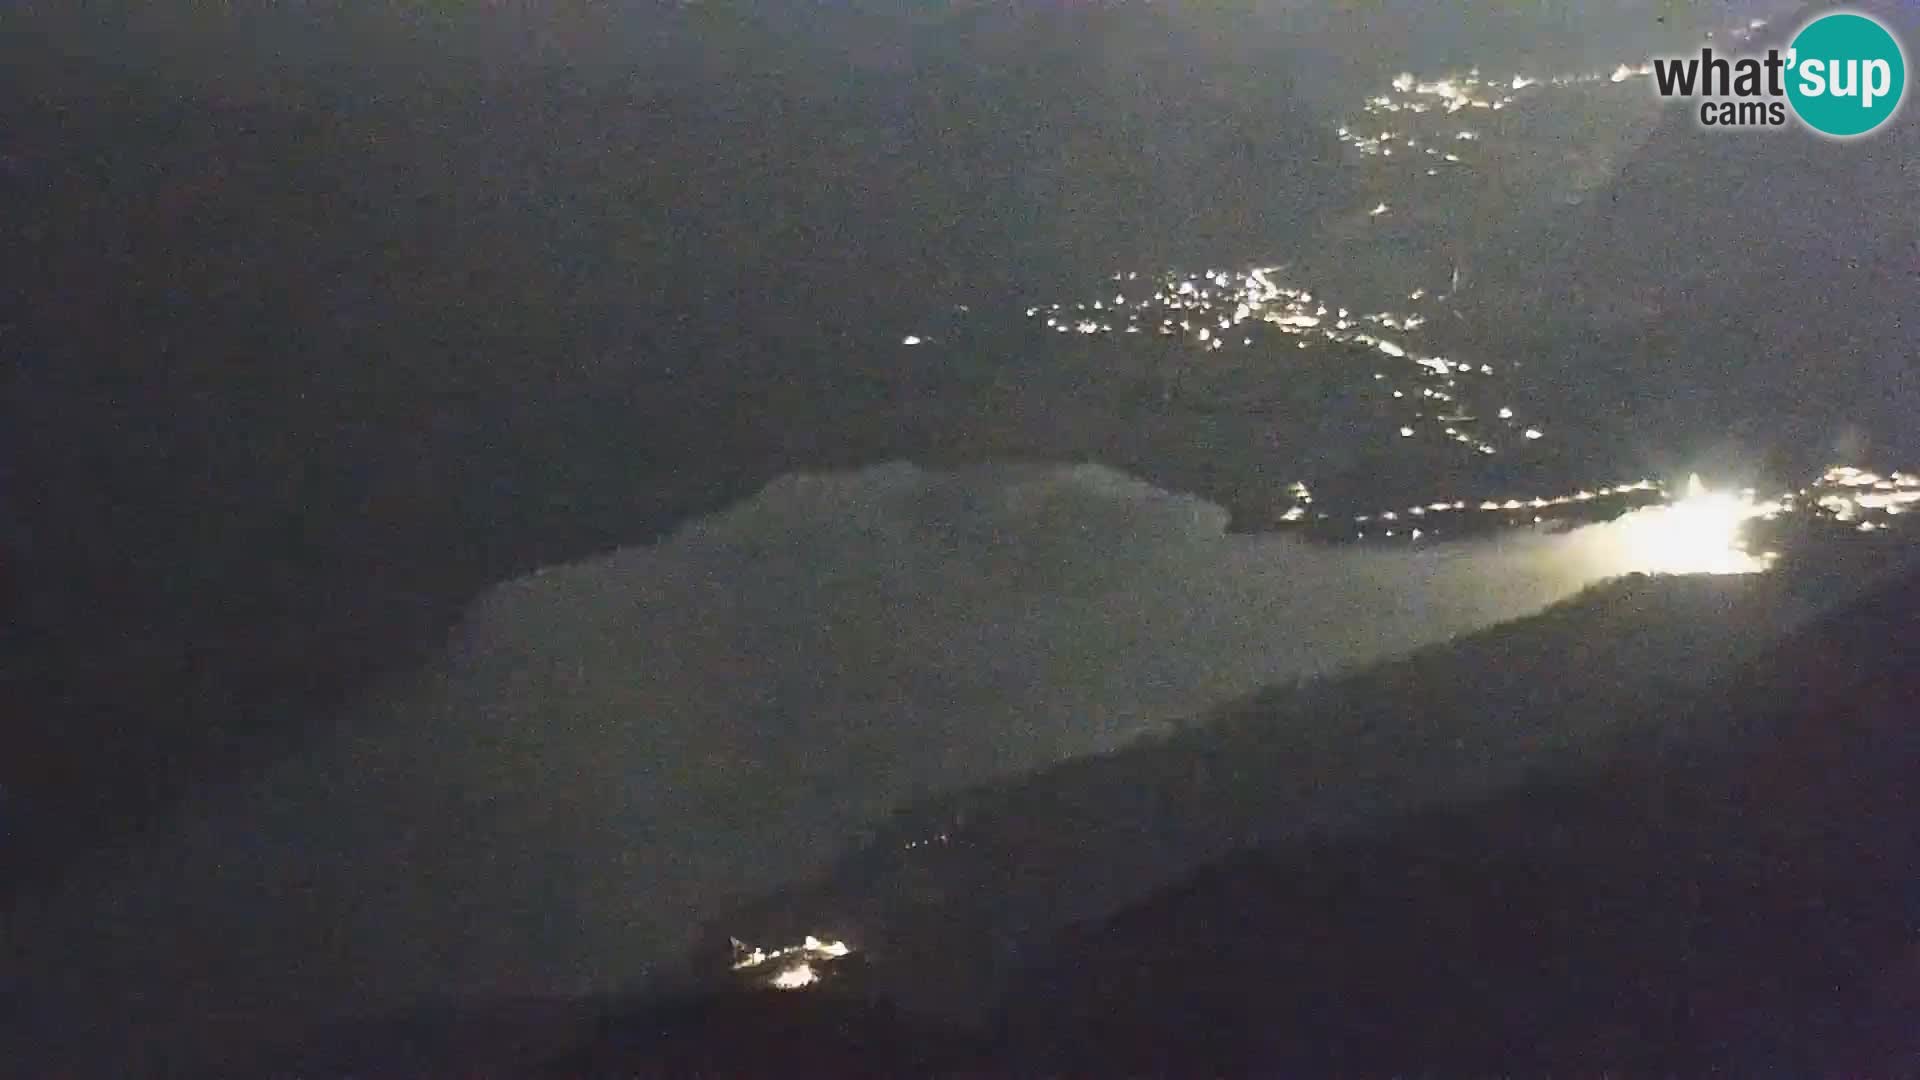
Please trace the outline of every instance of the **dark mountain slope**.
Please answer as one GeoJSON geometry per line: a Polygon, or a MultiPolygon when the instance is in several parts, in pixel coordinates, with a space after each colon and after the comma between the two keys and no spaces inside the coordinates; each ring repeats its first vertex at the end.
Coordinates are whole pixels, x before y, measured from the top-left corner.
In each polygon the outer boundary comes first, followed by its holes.
{"type": "Polygon", "coordinates": [[[1920,618],[1920,578],[1909,578],[1789,639],[1752,664],[1726,695],[1681,709],[1733,717],[1751,739],[1737,751],[1634,758],[1589,776],[1541,785],[1469,807],[1426,812],[1367,839],[1234,860],[1072,942],[1008,1009],[1014,1045],[1046,1047],[1040,1058],[1067,1073],[1151,1070],[1356,1074],[1614,1069],[1628,1071],[1904,1075],[1920,1063],[1920,1043],[1894,1022],[1920,982],[1912,929],[1920,904],[1915,778],[1920,776],[1920,675],[1905,647],[1920,618]]]}

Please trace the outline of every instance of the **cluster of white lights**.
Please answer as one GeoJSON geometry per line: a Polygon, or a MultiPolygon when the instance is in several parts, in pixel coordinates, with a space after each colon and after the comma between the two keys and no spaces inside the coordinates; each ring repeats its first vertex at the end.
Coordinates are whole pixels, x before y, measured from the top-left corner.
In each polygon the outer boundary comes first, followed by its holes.
{"type": "MultiPolygon", "coordinates": [[[[1393,80],[1390,91],[1370,97],[1362,104],[1361,115],[1336,129],[1336,138],[1363,157],[1404,161],[1424,170],[1427,176],[1437,176],[1441,168],[1465,164],[1450,144],[1477,139],[1477,131],[1448,119],[1462,112],[1503,110],[1515,101],[1515,94],[1538,81],[1519,76],[1506,80],[1484,80],[1477,68],[1466,73],[1425,80],[1404,72],[1393,80]]],[[[1369,213],[1376,217],[1389,211],[1388,204],[1381,202],[1369,213]]]]}
{"type": "MultiPolygon", "coordinates": [[[[1690,476],[1686,489],[1677,499],[1651,479],[1546,498],[1438,502],[1354,518],[1356,525],[1379,529],[1378,536],[1418,541],[1430,533],[1435,515],[1474,511],[1502,514],[1502,522],[1521,525],[1539,523],[1555,508],[1642,493],[1659,493],[1663,502],[1620,514],[1615,521],[1614,557],[1620,567],[1659,574],[1741,574],[1765,571],[1777,556],[1772,552],[1753,554],[1746,549],[1743,533],[1747,521],[1777,516],[1783,509],[1780,501],[1757,502],[1751,489],[1735,493],[1708,489],[1697,476],[1690,476]]],[[[1370,535],[1364,528],[1356,534],[1362,540],[1370,535]]]]}
{"type": "Polygon", "coordinates": [[[819,982],[819,975],[810,962],[801,961],[788,967],[784,968],[769,979],[767,985],[775,989],[788,990],[801,989],[819,982]]]}
{"type": "MultiPolygon", "coordinates": [[[[1484,75],[1479,67],[1427,78],[1403,71],[1392,80],[1388,90],[1366,98],[1361,111],[1369,117],[1438,115],[1447,116],[1479,110],[1498,112],[1516,103],[1523,91],[1598,84],[1618,84],[1653,74],[1650,59],[1633,63],[1618,63],[1610,69],[1542,76],[1520,72],[1499,76],[1484,75]]],[[[1356,119],[1355,126],[1340,127],[1338,136],[1364,155],[1390,157],[1395,143],[1407,149],[1419,149],[1419,139],[1394,130],[1379,130],[1374,134],[1365,134],[1374,127],[1356,119]]],[[[1751,19],[1728,32],[1732,41],[1749,41],[1768,24],[1766,19],[1751,19]]]]}
{"type": "Polygon", "coordinates": [[[801,989],[818,983],[822,977],[821,967],[850,955],[853,950],[843,941],[822,939],[808,934],[800,944],[773,950],[747,945],[737,939],[733,940],[734,959],[732,965],[733,971],[753,973],[760,984],[771,988],[786,990],[801,989]]]}
{"type": "Polygon", "coordinates": [[[1849,526],[1860,532],[1887,532],[1904,523],[1903,518],[1920,508],[1920,475],[1897,471],[1883,474],[1851,466],[1834,466],[1805,488],[1761,501],[1750,487],[1736,492],[1709,489],[1696,474],[1678,496],[1649,479],[1549,497],[1441,501],[1353,517],[1356,539],[1379,537],[1416,541],[1433,533],[1438,514],[1474,511],[1497,514],[1502,524],[1538,524],[1555,509],[1641,493],[1657,493],[1662,503],[1622,515],[1630,565],[1656,573],[1748,573],[1763,570],[1777,557],[1775,552],[1749,553],[1741,536],[1746,522],[1803,514],[1849,526]]]}
{"type": "Polygon", "coordinates": [[[1356,515],[1353,520],[1360,523],[1376,520],[1395,521],[1403,515],[1412,517],[1466,510],[1489,512],[1557,507],[1589,502],[1597,498],[1661,490],[1658,484],[1648,478],[1637,481],[1550,497],[1539,497],[1498,499],[1439,501],[1371,514],[1356,515]]]}
{"type": "Polygon", "coordinates": [[[1879,531],[1894,526],[1893,519],[1908,513],[1920,499],[1920,476],[1897,471],[1885,475],[1851,466],[1835,466],[1825,471],[1812,485],[1782,499],[1782,504],[1790,510],[1803,503],[1812,507],[1814,511],[1863,532],[1879,531]]]}
{"type": "MultiPolygon", "coordinates": [[[[1419,539],[1429,534],[1442,515],[1487,513],[1504,515],[1503,521],[1525,511],[1544,511],[1641,493],[1659,492],[1664,489],[1652,479],[1634,481],[1548,497],[1532,496],[1525,498],[1439,500],[1398,509],[1353,515],[1357,539],[1369,539],[1369,529],[1382,530],[1377,534],[1389,538],[1419,539]]],[[[1535,514],[1530,521],[1539,523],[1541,515],[1535,514]]]]}
{"type": "Polygon", "coordinates": [[[1308,515],[1309,509],[1313,504],[1313,497],[1307,485],[1301,481],[1296,481],[1289,487],[1289,493],[1293,499],[1293,505],[1282,515],[1281,520],[1289,523],[1301,521],[1308,515]]]}
{"type": "MultiPolygon", "coordinates": [[[[1434,178],[1447,169],[1471,166],[1458,152],[1457,143],[1477,141],[1481,133],[1473,126],[1463,126],[1463,113],[1489,115],[1506,109],[1527,97],[1576,86],[1617,85],[1653,74],[1650,60],[1619,64],[1607,70],[1544,75],[1521,72],[1497,76],[1485,74],[1477,67],[1426,78],[1406,71],[1393,78],[1388,88],[1365,99],[1351,120],[1336,129],[1337,138],[1361,157],[1406,166],[1434,178]]],[[[1747,40],[1766,22],[1755,19],[1731,32],[1734,40],[1747,40]]],[[[1386,212],[1387,203],[1380,203],[1369,213],[1376,217],[1386,212]]]]}
{"type": "MultiPolygon", "coordinates": [[[[1259,267],[1237,273],[1213,268],[1198,274],[1170,272],[1150,276],[1132,272],[1112,274],[1113,293],[1090,301],[1029,306],[1025,313],[1054,333],[1079,336],[1149,334],[1186,339],[1204,354],[1235,348],[1267,349],[1275,343],[1268,331],[1292,340],[1298,350],[1319,343],[1362,348],[1394,360],[1410,361],[1414,387],[1396,388],[1385,371],[1371,373],[1391,399],[1406,403],[1393,425],[1405,439],[1430,426],[1439,429],[1443,437],[1481,455],[1498,453],[1497,437],[1471,410],[1458,407],[1464,379],[1494,375],[1494,368],[1422,353],[1412,339],[1429,321],[1417,311],[1361,313],[1319,298],[1308,289],[1278,282],[1278,267],[1259,267]]],[[[1495,427],[1514,439],[1542,439],[1541,429],[1518,424],[1511,408],[1502,406],[1495,427]]],[[[1421,287],[1406,294],[1413,304],[1429,298],[1421,287]]]]}

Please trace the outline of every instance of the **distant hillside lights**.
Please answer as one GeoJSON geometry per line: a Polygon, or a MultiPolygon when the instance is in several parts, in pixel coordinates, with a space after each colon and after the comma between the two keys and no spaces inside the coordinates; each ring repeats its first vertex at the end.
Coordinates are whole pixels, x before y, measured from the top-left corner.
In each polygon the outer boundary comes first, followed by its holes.
{"type": "MultiPolygon", "coordinates": [[[[1655,74],[1655,61],[1619,62],[1609,69],[1547,75],[1516,73],[1509,76],[1484,76],[1479,66],[1426,79],[1406,71],[1395,77],[1386,91],[1367,97],[1360,105],[1361,115],[1336,130],[1337,137],[1363,157],[1411,166],[1429,178],[1442,176],[1449,166],[1465,166],[1461,156],[1424,144],[1423,140],[1475,141],[1479,132],[1458,126],[1461,114],[1486,116],[1509,108],[1527,96],[1550,94],[1572,88],[1611,84],[1618,87],[1655,74]]],[[[1723,40],[1745,43],[1768,24],[1765,19],[1753,19],[1726,29],[1723,40]]]]}
{"type": "Polygon", "coordinates": [[[732,970],[749,978],[758,985],[777,990],[797,990],[816,985],[822,981],[832,963],[851,955],[853,949],[843,941],[822,939],[808,934],[800,944],[770,951],[733,939],[732,970]]]}
{"type": "MultiPolygon", "coordinates": [[[[1478,419],[1471,398],[1482,392],[1467,381],[1495,375],[1494,367],[1420,353],[1417,338],[1387,339],[1361,328],[1368,325],[1401,334],[1414,334],[1429,324],[1426,315],[1411,311],[1359,312],[1325,302],[1308,290],[1275,281],[1279,267],[1256,267],[1234,273],[1214,268],[1202,272],[1112,273],[1113,297],[1075,303],[1034,304],[1024,314],[1057,335],[1093,336],[1147,334],[1187,340],[1201,354],[1250,349],[1275,360],[1269,328],[1302,350],[1314,344],[1360,347],[1413,365],[1394,374],[1373,372],[1378,391],[1403,405],[1392,409],[1388,430],[1442,426],[1444,437],[1471,453],[1487,456],[1543,436],[1539,428],[1518,423],[1511,408],[1501,407],[1498,423],[1478,419]],[[1400,379],[1416,380],[1413,391],[1392,384],[1400,379]]],[[[1447,299],[1417,287],[1405,295],[1410,303],[1447,299]]]]}
{"type": "MultiPolygon", "coordinates": [[[[1687,574],[1747,574],[1767,570],[1775,557],[1773,553],[1752,554],[1746,549],[1744,534],[1748,521],[1778,516],[1786,506],[1786,500],[1757,502],[1751,489],[1737,493],[1710,490],[1697,475],[1690,477],[1684,496],[1637,509],[1614,509],[1604,549],[1594,552],[1614,573],[1687,574]]],[[[1432,535],[1449,514],[1483,514],[1505,527],[1541,527],[1568,509],[1590,503],[1599,508],[1623,507],[1633,497],[1666,493],[1661,485],[1647,479],[1549,497],[1443,501],[1354,517],[1355,539],[1366,541],[1374,538],[1416,540],[1432,535]],[[1411,520],[1423,521],[1425,528],[1407,531],[1411,520]]],[[[1458,528],[1445,528],[1442,535],[1458,535],[1458,528]]]]}
{"type": "Polygon", "coordinates": [[[1863,532],[1892,528],[1895,520],[1912,511],[1920,501],[1920,476],[1898,471],[1885,475],[1848,466],[1836,466],[1827,470],[1811,488],[1804,488],[1784,500],[1790,507],[1799,501],[1810,505],[1815,512],[1863,532]]]}

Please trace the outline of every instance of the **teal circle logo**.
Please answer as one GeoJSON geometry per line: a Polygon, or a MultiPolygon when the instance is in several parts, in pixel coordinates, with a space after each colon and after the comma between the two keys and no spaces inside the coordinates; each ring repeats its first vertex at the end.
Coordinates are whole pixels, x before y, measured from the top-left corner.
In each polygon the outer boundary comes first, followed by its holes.
{"type": "Polygon", "coordinates": [[[1792,42],[1788,58],[1787,95],[1796,114],[1813,130],[1834,137],[1852,137],[1875,130],[1893,116],[1905,96],[1905,65],[1902,49],[1892,34],[1872,18],[1846,11],[1818,17],[1802,29],[1792,42]]]}

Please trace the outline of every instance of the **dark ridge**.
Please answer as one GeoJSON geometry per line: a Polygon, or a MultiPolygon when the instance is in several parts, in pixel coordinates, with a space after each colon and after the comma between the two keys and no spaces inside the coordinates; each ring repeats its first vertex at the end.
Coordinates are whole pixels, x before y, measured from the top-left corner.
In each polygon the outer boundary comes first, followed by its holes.
{"type": "Polygon", "coordinates": [[[1920,578],[1909,578],[1796,635],[1752,665],[1720,701],[1694,706],[1738,716],[1763,735],[1740,751],[1632,759],[1587,777],[1540,785],[1475,806],[1424,812],[1360,843],[1308,845],[1292,853],[1231,858],[1116,920],[1072,935],[1007,1007],[1008,1042],[1059,1074],[1295,1071],[1323,1075],[1527,1073],[1558,1069],[1677,1074],[1907,1075],[1920,1061],[1920,1040],[1899,1020],[1920,988],[1920,958],[1911,933],[1920,905],[1920,835],[1913,827],[1920,733],[1911,723],[1920,676],[1902,643],[1920,627],[1920,578]]]}

